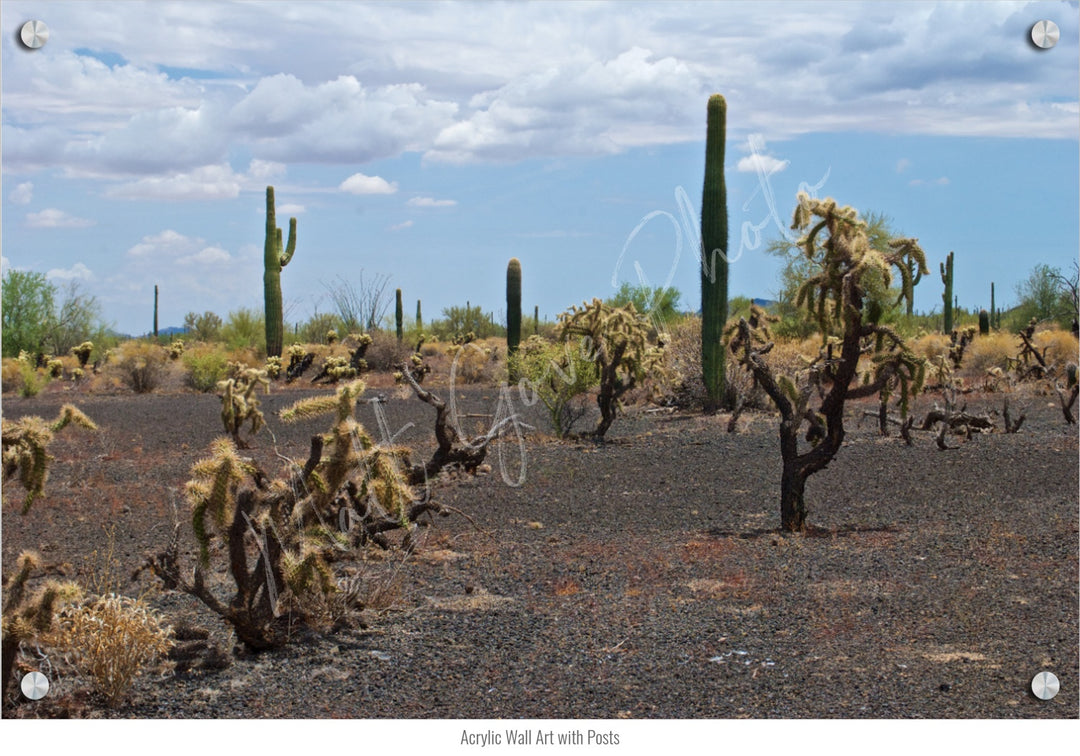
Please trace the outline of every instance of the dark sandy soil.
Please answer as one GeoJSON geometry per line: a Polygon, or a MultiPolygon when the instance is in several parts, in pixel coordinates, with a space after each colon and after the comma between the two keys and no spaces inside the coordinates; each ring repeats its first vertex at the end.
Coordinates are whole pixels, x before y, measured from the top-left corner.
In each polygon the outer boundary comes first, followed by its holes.
{"type": "MultiPolygon", "coordinates": [[[[192,597],[163,591],[151,599],[184,639],[208,634],[209,649],[189,671],[161,671],[141,677],[124,705],[109,711],[87,682],[55,659],[54,691],[42,702],[5,705],[5,716],[364,718],[1078,718],[1078,438],[1050,396],[1013,397],[1029,415],[1020,432],[951,438],[956,450],[940,451],[930,433],[918,433],[911,448],[895,436],[881,439],[871,419],[856,427],[865,406],[852,406],[848,442],[828,469],[810,479],[811,534],[779,535],[777,419],[767,413],[747,414],[734,435],[725,432],[727,418],[636,408],[615,423],[609,444],[555,442],[539,409],[524,407],[515,392],[514,406],[536,429],[521,447],[507,439],[489,474],[438,481],[436,497],[472,517],[436,518],[413,557],[373,554],[363,566],[388,608],[366,612],[367,626],[325,635],[304,632],[282,650],[238,658],[230,630],[192,597]],[[1043,670],[1055,672],[1063,690],[1053,701],[1039,701],[1029,690],[1033,676],[1043,670]]],[[[21,517],[21,488],[6,487],[2,526],[2,566],[8,575],[21,549],[39,549],[52,576],[86,581],[113,527],[117,559],[127,572],[165,545],[179,511],[190,565],[193,553],[188,509],[181,492],[191,466],[220,433],[219,402],[213,395],[76,396],[76,404],[102,427],[98,433],[68,429],[56,439],[46,495],[21,517]]],[[[387,426],[403,442],[425,457],[434,448],[432,408],[388,389],[387,426]]],[[[320,419],[286,427],[270,413],[307,393],[277,390],[262,400],[280,453],[303,458],[310,436],[326,426],[320,419]]],[[[66,395],[3,398],[4,418],[32,414],[53,417],[66,395]]],[[[463,414],[494,414],[499,390],[470,387],[458,392],[463,414]]],[[[272,436],[264,430],[251,453],[269,470],[276,469],[272,436]]],[[[969,411],[1001,410],[1001,394],[968,397],[969,411]]],[[[368,428],[377,428],[371,404],[357,413],[368,428]]],[[[463,423],[471,433],[491,420],[468,416],[463,423]]],[[[934,401],[923,396],[914,410],[921,417],[934,401]]],[[[144,576],[131,595],[153,584],[144,576]]]]}

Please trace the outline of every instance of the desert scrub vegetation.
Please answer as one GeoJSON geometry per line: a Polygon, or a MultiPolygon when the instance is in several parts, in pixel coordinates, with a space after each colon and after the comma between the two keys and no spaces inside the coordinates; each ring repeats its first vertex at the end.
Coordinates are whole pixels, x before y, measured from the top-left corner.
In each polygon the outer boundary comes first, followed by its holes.
{"type": "Polygon", "coordinates": [[[586,394],[598,384],[597,372],[588,354],[588,347],[579,340],[570,340],[560,343],[552,343],[540,336],[534,335],[527,338],[509,359],[511,374],[518,376],[518,385],[522,391],[529,391],[542,402],[547,411],[556,435],[561,438],[571,433],[574,426],[586,413],[588,399],[586,394]]]}
{"type": "Polygon", "coordinates": [[[25,352],[21,352],[17,358],[3,358],[2,369],[3,393],[15,392],[24,397],[32,397],[38,395],[43,388],[51,381],[51,376],[45,371],[37,368],[32,357],[25,352]]]}
{"type": "Polygon", "coordinates": [[[348,611],[364,607],[343,605],[341,600],[362,595],[352,588],[345,595],[336,566],[356,557],[360,549],[371,544],[387,549],[411,547],[413,530],[423,514],[445,511],[431,496],[427,483],[448,465],[476,466],[482,461],[492,435],[466,442],[450,421],[444,402],[412,383],[419,397],[437,409],[436,436],[439,446],[427,464],[410,464],[408,448],[377,445],[354,417],[357,402],[365,387],[360,380],[341,385],[334,394],[303,399],[278,413],[284,423],[331,414],[335,418],[328,432],[313,437],[307,460],[285,460],[280,478],[271,478],[253,459],[242,456],[232,438],[220,438],[211,445],[209,456],[193,465],[185,491],[191,507],[191,528],[199,549],[193,572],[180,565],[178,522],[169,546],[145,564],[166,586],[192,595],[233,627],[239,641],[253,651],[283,646],[301,627],[321,627],[329,615],[340,621],[348,611]],[[210,573],[219,555],[233,584],[231,597],[221,597],[221,581],[210,573]],[[398,529],[405,533],[395,544],[386,534],[398,529]]]}
{"type": "Polygon", "coordinates": [[[150,341],[132,340],[123,343],[111,352],[105,370],[119,378],[121,382],[136,393],[148,393],[159,387],[169,373],[169,357],[167,352],[159,345],[150,341]]]}
{"type": "Polygon", "coordinates": [[[135,598],[112,593],[81,600],[62,614],[54,632],[54,643],[63,649],[74,666],[83,674],[91,678],[106,698],[108,706],[117,706],[122,702],[138,675],[147,667],[166,655],[172,645],[171,630],[142,597],[135,598]]]}
{"type": "Polygon", "coordinates": [[[23,551],[16,560],[16,568],[4,586],[2,612],[2,633],[0,637],[0,656],[2,660],[2,683],[0,687],[0,697],[7,701],[7,690],[13,678],[20,649],[28,645],[47,642],[56,622],[58,612],[66,605],[77,600],[82,594],[80,587],[72,582],[47,581],[31,594],[28,584],[33,574],[42,568],[41,557],[34,551],[23,551]]]}
{"type": "Polygon", "coordinates": [[[228,369],[229,357],[227,352],[222,346],[215,344],[197,344],[190,348],[184,349],[180,358],[187,372],[186,381],[188,385],[200,392],[212,392],[225,377],[228,369]]]}
{"type": "Polygon", "coordinates": [[[65,646],[73,652],[75,665],[84,673],[92,677],[113,707],[120,703],[138,676],[148,666],[165,656],[173,645],[171,629],[157,612],[148,605],[144,598],[110,594],[87,601],[83,600],[77,608],[65,614],[60,624],[65,646]]]}
{"type": "Polygon", "coordinates": [[[14,421],[2,420],[2,452],[3,478],[5,482],[18,476],[19,483],[27,491],[21,513],[26,514],[38,496],[42,494],[48,473],[48,466],[52,459],[46,450],[55,434],[72,424],[91,430],[98,429],[93,421],[71,404],[64,404],[54,422],[49,423],[37,416],[27,416],[14,421]]]}
{"type": "Polygon", "coordinates": [[[560,341],[565,342],[578,338],[586,342],[589,350],[589,360],[593,363],[598,379],[597,403],[602,416],[592,433],[593,438],[602,439],[615,419],[623,396],[649,376],[660,376],[663,370],[663,349],[649,341],[651,328],[647,319],[637,313],[632,303],[624,307],[613,307],[595,298],[591,303],[584,304],[579,308],[574,306],[560,317],[560,341]]]}

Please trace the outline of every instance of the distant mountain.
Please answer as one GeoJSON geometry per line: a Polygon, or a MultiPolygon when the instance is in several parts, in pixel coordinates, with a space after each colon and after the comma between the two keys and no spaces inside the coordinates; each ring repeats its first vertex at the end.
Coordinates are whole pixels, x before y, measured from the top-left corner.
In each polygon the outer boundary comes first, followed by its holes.
{"type": "Polygon", "coordinates": [[[758,298],[752,298],[752,303],[760,307],[765,308],[769,308],[779,303],[774,300],[758,298]]]}

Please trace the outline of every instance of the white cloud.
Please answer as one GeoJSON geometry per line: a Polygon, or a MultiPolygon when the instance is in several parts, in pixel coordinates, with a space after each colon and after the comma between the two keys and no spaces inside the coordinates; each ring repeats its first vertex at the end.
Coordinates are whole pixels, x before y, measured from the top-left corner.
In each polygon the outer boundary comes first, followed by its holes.
{"type": "Polygon", "coordinates": [[[339,189],[344,192],[359,195],[382,194],[394,194],[398,188],[397,182],[388,182],[380,176],[368,176],[362,173],[355,173],[340,184],[339,189]]]}
{"type": "Polygon", "coordinates": [[[156,234],[144,236],[140,242],[130,248],[127,252],[129,256],[137,258],[174,258],[184,254],[191,254],[196,246],[203,244],[203,240],[193,240],[188,237],[173,230],[168,229],[156,234]]]}
{"type": "Polygon", "coordinates": [[[74,280],[78,279],[85,280],[93,280],[94,276],[91,270],[83,263],[78,262],[68,269],[50,269],[46,274],[46,278],[53,280],[74,280]]]}
{"type": "Polygon", "coordinates": [[[516,160],[537,155],[617,153],[631,147],[696,140],[702,136],[696,115],[708,92],[702,73],[673,56],[656,56],[651,50],[634,46],[611,57],[600,57],[594,52],[583,53],[566,60],[547,62],[495,89],[472,97],[468,105],[475,110],[470,116],[442,129],[424,158],[452,162],[464,162],[475,159],[516,160]]]}
{"type": "Polygon", "coordinates": [[[162,176],[150,176],[109,188],[106,192],[107,196],[122,199],[190,200],[229,199],[237,197],[241,191],[242,180],[226,165],[203,166],[190,172],[175,173],[162,176]]]}
{"type": "Polygon", "coordinates": [[[25,182],[17,185],[13,191],[9,194],[9,200],[13,203],[19,205],[25,205],[31,203],[33,196],[33,182],[25,182]]]}
{"type": "Polygon", "coordinates": [[[26,214],[26,225],[32,228],[85,228],[97,224],[92,220],[73,216],[64,211],[54,208],[48,208],[39,212],[26,214]]]}
{"type": "Polygon", "coordinates": [[[449,207],[457,205],[457,201],[450,199],[438,199],[430,197],[413,197],[408,200],[406,204],[415,207],[449,207]]]}
{"type": "MultiPolygon", "coordinates": [[[[292,203],[286,203],[276,207],[276,212],[284,216],[295,216],[306,212],[306,208],[304,205],[292,203]]],[[[260,212],[265,212],[261,209],[260,207],[260,212]]]]}
{"type": "Polygon", "coordinates": [[[906,171],[911,165],[911,161],[907,158],[902,158],[897,161],[896,168],[896,173],[902,173],[906,171]]]}
{"type": "Polygon", "coordinates": [[[391,231],[396,231],[406,229],[411,227],[415,224],[413,220],[407,220],[400,223],[391,226],[387,229],[391,231]]]}
{"type": "Polygon", "coordinates": [[[192,254],[180,257],[176,262],[182,265],[215,265],[229,262],[231,258],[230,254],[225,250],[219,247],[211,246],[203,248],[192,254]]]}
{"type": "Polygon", "coordinates": [[[243,191],[264,191],[266,182],[285,173],[286,168],[283,164],[258,160],[252,160],[246,173],[236,173],[228,163],[201,166],[191,171],[146,177],[116,185],[106,190],[106,195],[113,198],[137,200],[207,200],[236,198],[243,191]]]}
{"type": "Polygon", "coordinates": [[[760,154],[756,153],[742,158],[737,162],[736,170],[740,172],[757,172],[760,168],[767,176],[784,170],[791,162],[787,160],[781,160],[773,156],[760,154]]]}
{"type": "MultiPolygon", "coordinates": [[[[822,131],[1075,139],[1078,77],[1074,56],[1036,53],[1024,41],[1032,12],[1009,3],[802,3],[771,6],[729,3],[542,4],[425,4],[422,14],[409,4],[323,4],[124,4],[122,13],[92,2],[65,5],[65,36],[90,49],[121,52],[128,63],[110,66],[72,50],[56,35],[44,53],[5,58],[3,135],[5,171],[57,167],[69,175],[110,177],[114,180],[165,179],[224,164],[233,154],[250,154],[258,161],[359,164],[412,151],[440,161],[507,160],[558,155],[612,154],[634,147],[703,139],[706,95],[722,91],[729,101],[729,141],[757,131],[772,139],[822,131]],[[203,69],[218,78],[170,74],[164,65],[203,69]],[[281,56],[298,39],[316,39],[301,55],[281,56]]],[[[1074,12],[1059,17],[1063,39],[1076,39],[1078,20],[1074,12]]],[[[254,165],[249,176],[265,178],[254,165]]]]}

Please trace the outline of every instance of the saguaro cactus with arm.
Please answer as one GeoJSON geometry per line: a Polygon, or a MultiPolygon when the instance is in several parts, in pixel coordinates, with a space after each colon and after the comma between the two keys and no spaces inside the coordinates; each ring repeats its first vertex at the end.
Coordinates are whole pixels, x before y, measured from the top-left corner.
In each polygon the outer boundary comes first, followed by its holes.
{"type": "Polygon", "coordinates": [[[722,342],[722,336],[728,315],[728,225],[724,163],[726,131],[726,102],[722,95],[714,94],[708,100],[705,170],[701,217],[701,297],[702,319],[702,369],[706,393],[705,412],[715,412],[723,402],[725,390],[725,354],[722,342]]]}
{"type": "Polygon", "coordinates": [[[268,357],[281,357],[283,341],[283,310],[280,278],[282,269],[290,262],[295,251],[296,233],[296,217],[290,218],[287,245],[283,247],[283,237],[281,229],[276,226],[274,191],[273,186],[268,186],[266,192],[266,230],[264,252],[264,289],[266,345],[268,357]]]}

